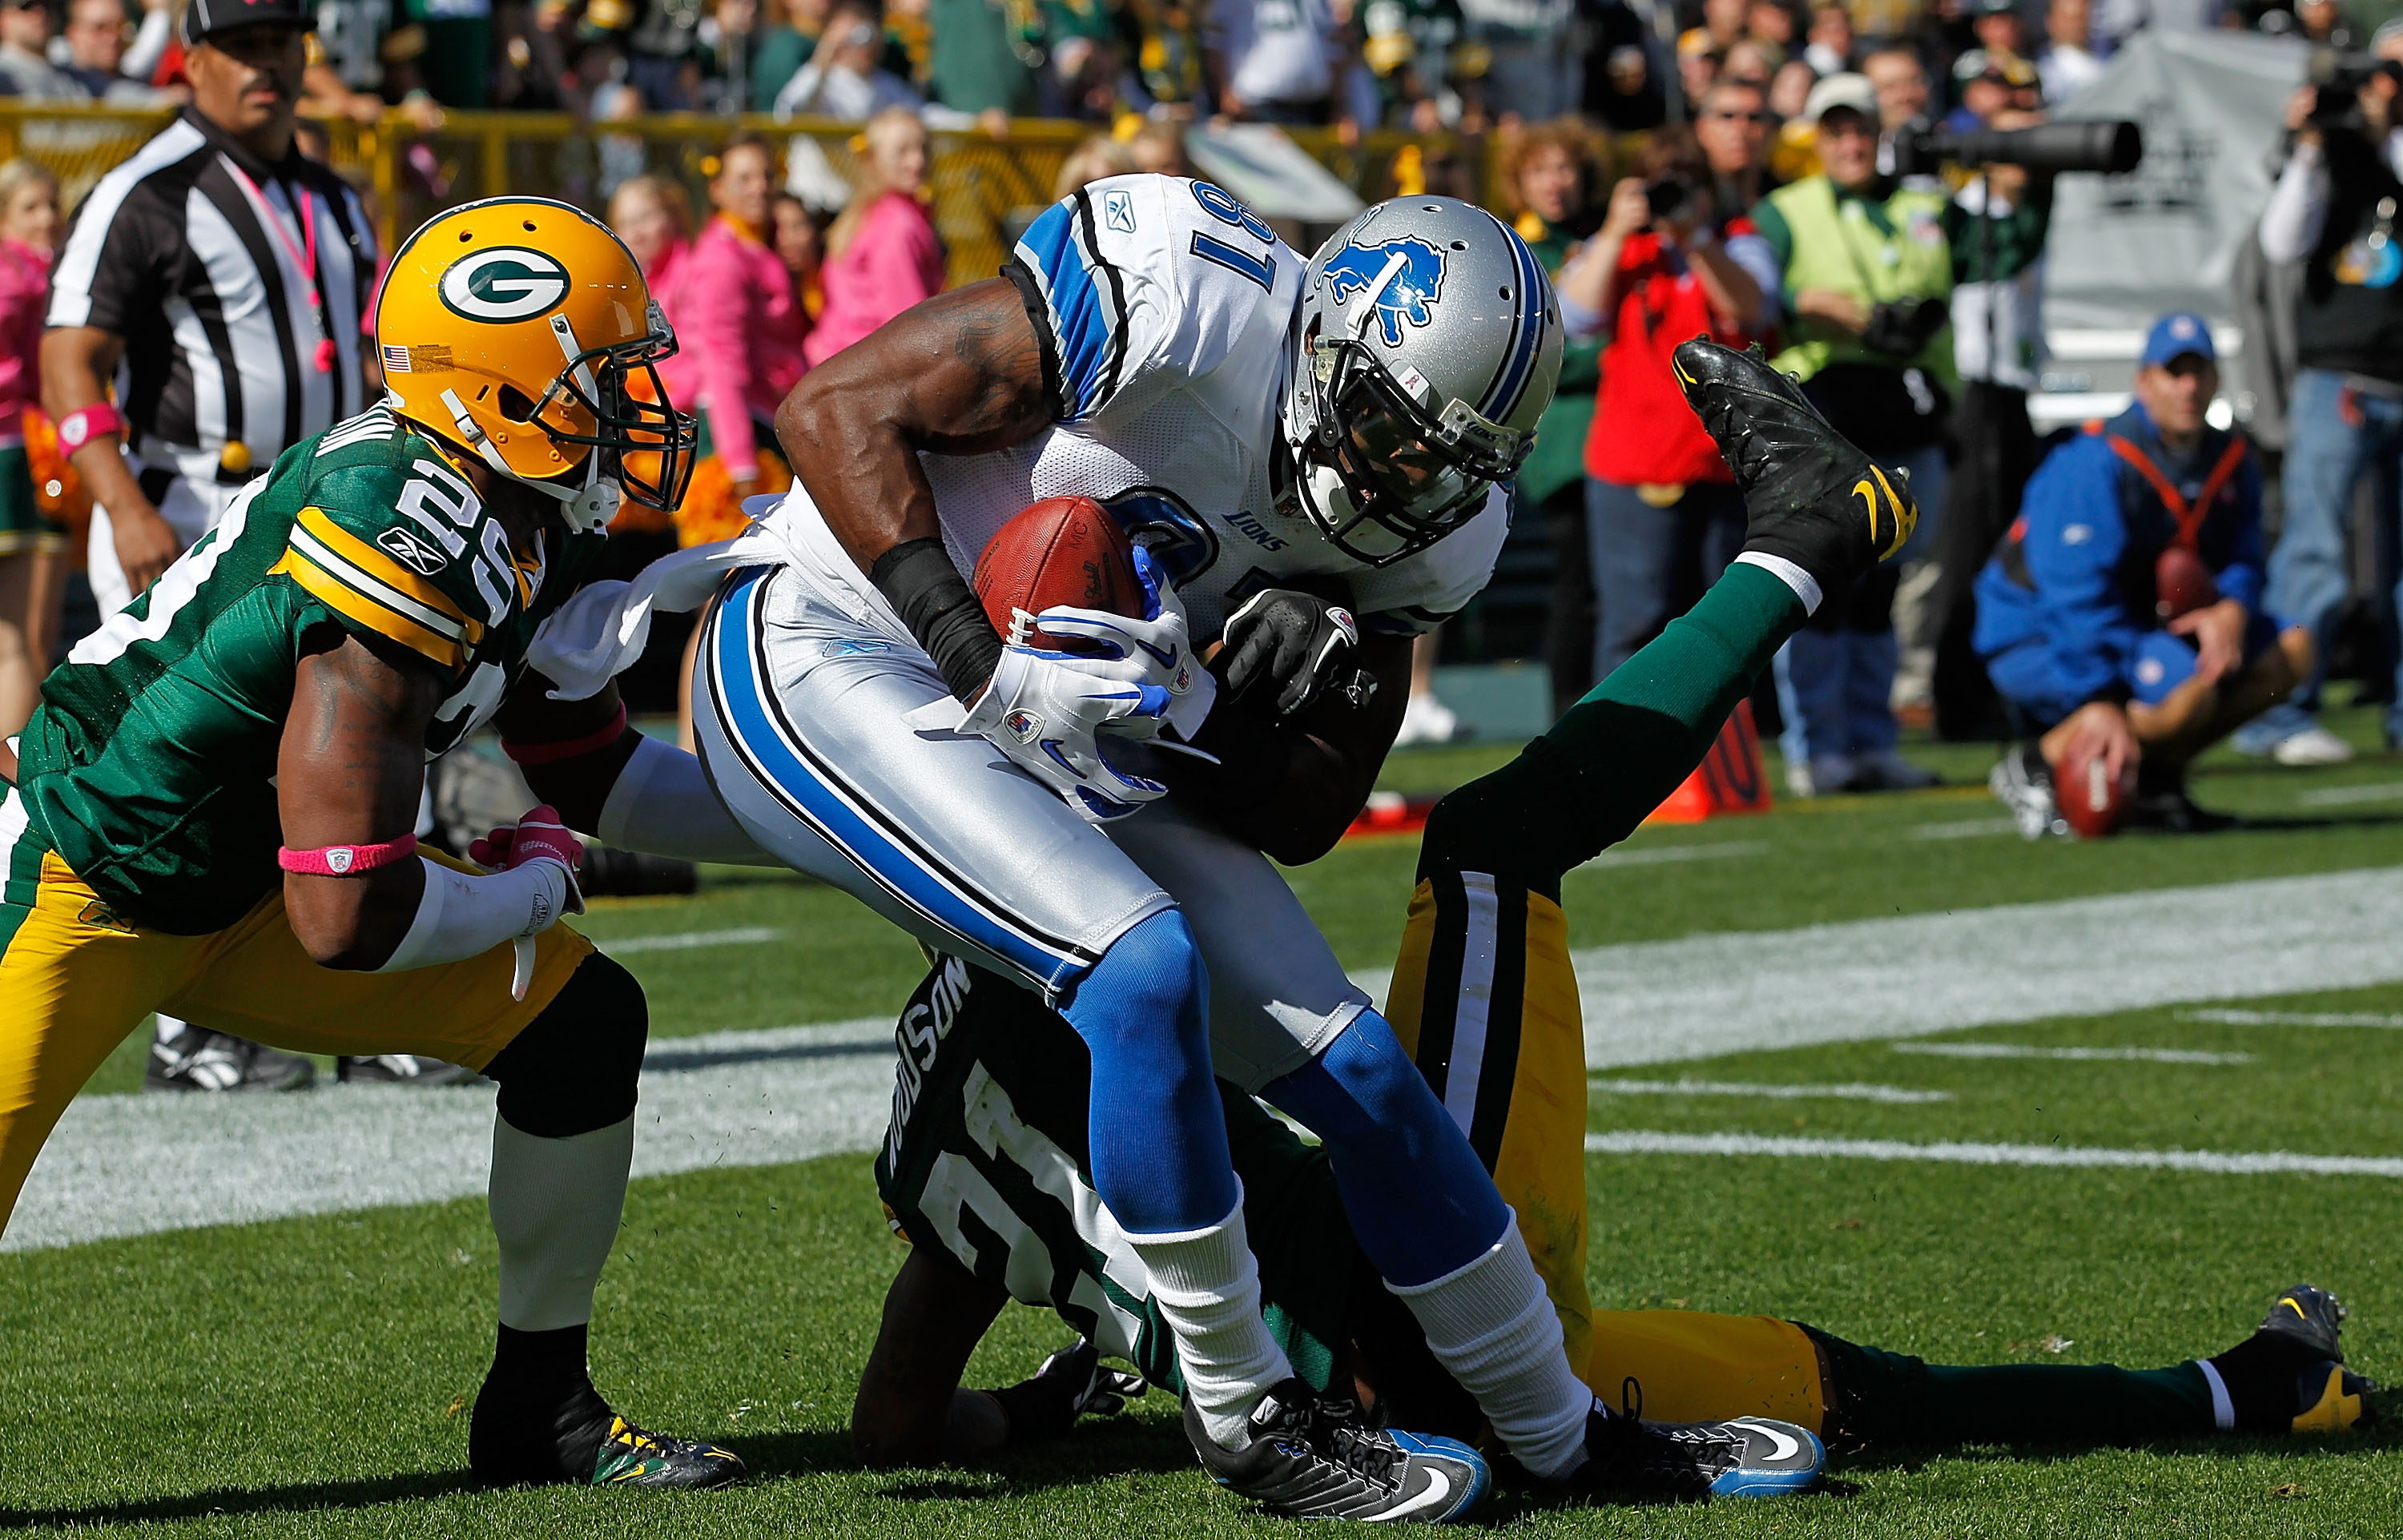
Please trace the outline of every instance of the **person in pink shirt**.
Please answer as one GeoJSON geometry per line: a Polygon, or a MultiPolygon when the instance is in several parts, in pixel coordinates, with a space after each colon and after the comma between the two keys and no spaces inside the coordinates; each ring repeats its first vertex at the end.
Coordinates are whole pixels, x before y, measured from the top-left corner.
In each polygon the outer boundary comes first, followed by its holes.
{"type": "Polygon", "coordinates": [[[808,359],[813,366],[945,287],[945,256],[933,224],[920,200],[929,164],[927,133],[920,118],[906,109],[893,108],[868,121],[858,179],[851,200],[828,230],[822,279],[826,306],[807,344],[808,359]]]}
{"type": "Polygon", "coordinates": [[[760,445],[773,448],[772,421],[776,408],[807,368],[803,342],[811,328],[785,265],[770,243],[774,157],[764,138],[741,132],[720,153],[718,173],[708,187],[716,215],[697,237],[674,279],[669,314],[688,362],[681,371],[686,383],[668,382],[678,406],[699,405],[711,451],[724,468],[736,502],[761,488],[760,445]]]}
{"type": "Polygon", "coordinates": [[[34,161],[19,158],[0,166],[0,735],[21,730],[34,707],[58,629],[67,538],[65,527],[45,514],[36,500],[26,443],[24,411],[40,401],[39,355],[49,270],[61,227],[57,184],[50,173],[34,161]]]}

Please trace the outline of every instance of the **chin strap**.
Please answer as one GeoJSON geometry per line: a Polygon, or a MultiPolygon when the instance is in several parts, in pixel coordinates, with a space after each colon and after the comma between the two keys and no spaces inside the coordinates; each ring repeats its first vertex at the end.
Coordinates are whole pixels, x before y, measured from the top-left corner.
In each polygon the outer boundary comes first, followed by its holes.
{"type": "Polygon", "coordinates": [[[582,533],[604,532],[623,502],[623,493],[617,480],[599,475],[599,450],[587,451],[585,484],[576,487],[526,478],[512,469],[453,390],[445,389],[440,397],[451,414],[457,434],[495,473],[559,501],[569,525],[582,533]]]}

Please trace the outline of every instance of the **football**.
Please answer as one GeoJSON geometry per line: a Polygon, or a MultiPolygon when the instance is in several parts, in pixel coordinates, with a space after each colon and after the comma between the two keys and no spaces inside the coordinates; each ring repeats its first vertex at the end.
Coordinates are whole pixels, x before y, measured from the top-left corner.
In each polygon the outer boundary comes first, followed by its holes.
{"type": "Polygon", "coordinates": [[[1078,495],[1041,499],[1012,517],[991,540],[978,560],[971,584],[990,620],[1007,642],[1061,650],[1076,651],[1086,644],[1053,637],[1033,624],[1033,617],[1050,606],[1069,605],[1138,617],[1144,611],[1144,594],[1135,572],[1132,544],[1118,522],[1094,500],[1078,495]]]}
{"type": "Polygon", "coordinates": [[[2116,833],[2126,818],[2133,794],[2132,772],[2115,779],[2109,775],[2104,756],[2090,751],[2087,740],[2074,741],[2055,772],[2055,798],[2060,813],[2079,839],[2102,839],[2116,833]]]}
{"type": "Polygon", "coordinates": [[[2174,544],[2164,548],[2156,561],[2156,608],[2160,618],[2165,622],[2218,602],[2220,596],[2210,570],[2192,548],[2174,544]]]}

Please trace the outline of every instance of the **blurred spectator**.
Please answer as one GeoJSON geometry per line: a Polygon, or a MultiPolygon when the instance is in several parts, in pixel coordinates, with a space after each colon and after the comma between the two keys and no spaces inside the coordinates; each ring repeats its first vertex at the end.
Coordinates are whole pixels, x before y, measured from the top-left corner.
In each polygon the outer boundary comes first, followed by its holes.
{"type": "Polygon", "coordinates": [[[1723,56],[1719,78],[1757,87],[1765,94],[1777,67],[1784,62],[1777,49],[1756,39],[1747,37],[1733,45],[1723,56]]]}
{"type": "Polygon", "coordinates": [[[808,61],[819,39],[827,13],[827,0],[770,0],[751,59],[749,109],[757,112],[772,111],[781,90],[808,61]]]}
{"type": "MultiPolygon", "coordinates": [[[[1556,395],[1538,424],[1535,447],[1521,468],[1518,484],[1519,518],[1541,514],[1549,541],[1554,574],[1544,641],[1555,717],[1567,710],[1592,685],[1596,608],[1587,536],[1583,465],[1588,427],[1594,411],[1601,339],[1584,338],[1571,340],[1564,352],[1556,395]]],[[[1590,131],[1572,117],[1525,130],[1507,148],[1499,170],[1515,228],[1548,271],[1556,274],[1574,248],[1586,219],[1591,169],[1590,131]]]]}
{"type": "Polygon", "coordinates": [[[56,180],[41,164],[21,158],[0,165],[0,736],[12,736],[22,728],[37,701],[39,682],[49,671],[63,593],[67,535],[65,525],[45,515],[36,500],[26,443],[24,413],[40,406],[39,355],[49,266],[63,228],[56,180]]]}
{"type": "Polygon", "coordinates": [[[1667,85],[1656,60],[1653,36],[1648,23],[1622,0],[1604,0],[1589,7],[1585,17],[1590,41],[1584,62],[1584,113],[1615,132],[1631,132],[1657,127],[1667,118],[1667,85]]]}
{"type": "Polygon", "coordinates": [[[1822,76],[1851,71],[1854,41],[1850,14],[1841,4],[1821,4],[1813,13],[1804,58],[1815,74],[1822,76]]]}
{"type": "Polygon", "coordinates": [[[2365,49],[2367,41],[2363,33],[2346,19],[2336,0],[2296,0],[2295,10],[2299,32],[2304,40],[2316,46],[2345,51],[2365,49]]]}
{"type": "Polygon", "coordinates": [[[1917,36],[1931,7],[1923,0],[1845,0],[1856,42],[1877,45],[1893,43],[1917,36]]]}
{"type": "MultiPolygon", "coordinates": [[[[1135,40],[1133,61],[1143,90],[1151,99],[1153,112],[1179,120],[1190,119],[1206,90],[1201,14],[1207,7],[1199,0],[1125,0],[1125,14],[1132,22],[1135,40]]],[[[1419,4],[1451,4],[1452,0],[1417,0],[1419,4]]]]}
{"type": "MultiPolygon", "coordinates": [[[[640,94],[645,112],[690,111],[700,78],[700,25],[703,13],[702,0],[590,0],[586,13],[589,22],[604,17],[618,24],[610,30],[622,42],[627,68],[626,81],[640,94]]],[[[442,5],[486,6],[490,0],[438,0],[442,5]]],[[[429,63],[429,85],[438,100],[446,100],[442,87],[431,79],[432,68],[429,63]]],[[[442,40],[430,35],[432,49],[439,49],[442,40]]]]}
{"type": "MultiPolygon", "coordinates": [[[[728,142],[708,191],[716,215],[695,240],[674,289],[673,319],[690,362],[685,372],[690,407],[702,412],[712,457],[722,466],[733,502],[762,489],[761,446],[773,454],[772,417],[776,408],[805,370],[804,339],[809,327],[785,265],[767,243],[773,181],[772,152],[765,141],[746,132],[728,142]]],[[[689,521],[679,519],[690,545],[717,535],[697,533],[689,521]]]]}
{"type": "Polygon", "coordinates": [[[1134,172],[1138,169],[1127,146],[1107,134],[1092,134],[1076,146],[1063,163],[1052,187],[1053,201],[1063,200],[1092,182],[1134,172]]]}
{"type": "Polygon", "coordinates": [[[2403,17],[2394,17],[2381,23],[2372,35],[2369,50],[2379,59],[2391,62],[2403,62],[2403,17]]]}
{"type": "MultiPolygon", "coordinates": [[[[491,0],[405,0],[399,8],[408,25],[392,35],[418,49],[410,58],[417,84],[440,106],[478,110],[488,105],[495,56],[495,35],[491,0]]],[[[590,15],[606,4],[624,4],[624,0],[594,0],[590,15]]]]}
{"type": "Polygon", "coordinates": [[[1782,124],[1785,120],[1799,118],[1807,104],[1809,91],[1820,76],[1807,61],[1796,57],[1781,66],[1771,80],[1766,103],[1772,117],[1782,124]]]}
{"type": "Polygon", "coordinates": [[[2039,78],[2034,66],[2015,55],[1992,53],[1980,48],[1964,51],[1955,62],[1953,75],[1962,103],[1945,118],[1946,126],[1962,132],[1993,124],[2000,114],[2035,111],[2041,104],[2039,78]]]}
{"type": "MultiPolygon", "coordinates": [[[[653,173],[632,176],[618,186],[608,203],[607,223],[635,258],[652,297],[660,302],[672,326],[681,325],[677,312],[682,270],[689,252],[692,220],[690,205],[683,186],[673,178],[653,173]]],[[[664,367],[671,368],[687,361],[681,354],[664,367]]]]}
{"type": "MultiPolygon", "coordinates": [[[[2297,319],[2298,357],[2283,483],[2284,522],[2269,565],[2268,607],[2284,619],[2309,628],[2319,653],[2301,690],[2237,736],[2238,749],[2292,764],[2332,763],[2350,757],[2350,748],[2316,720],[2321,678],[2336,617],[2348,593],[2347,539],[2360,481],[2369,479],[2382,541],[2403,532],[2403,253],[2396,238],[2398,208],[2403,208],[2403,125],[2397,124],[2398,66],[2387,62],[2372,74],[2351,103],[2327,99],[2309,85],[2295,94],[2286,113],[2295,146],[2262,216],[2259,245],[2271,261],[2306,264],[2297,319]]],[[[2403,744],[2403,693],[2390,697],[2383,728],[2388,745],[2403,744]]],[[[2389,658],[2400,685],[2403,663],[2389,658]]]]}
{"type": "MultiPolygon", "coordinates": [[[[1481,89],[1486,110],[1498,120],[1512,118],[1527,122],[1544,121],[1577,110],[1581,82],[1577,51],[1568,45],[1568,33],[1576,18],[1575,0],[1458,0],[1470,42],[1483,46],[1488,61],[1481,89]]],[[[1741,4],[1743,0],[1712,0],[1715,4],[1741,4]]]]}
{"type": "MultiPolygon", "coordinates": [[[[1879,118],[1887,95],[1862,75],[1837,75],[1818,84],[1806,109],[1825,171],[1772,192],[1751,215],[1775,254],[1789,318],[1777,367],[1797,378],[1831,424],[1881,462],[1908,468],[1923,516],[1905,559],[1931,550],[1943,496],[1944,376],[1951,368],[1945,301],[1953,283],[1942,191],[1902,185],[1878,171],[1879,118]]],[[[1890,697],[1897,658],[1892,611],[1897,571],[1890,564],[1823,602],[1808,624],[1778,654],[1776,671],[1789,784],[1798,796],[1924,785],[1934,778],[1900,757],[1890,697]]]]}
{"type": "Polygon", "coordinates": [[[969,116],[995,111],[1008,117],[1042,116],[1043,103],[1039,72],[1043,62],[1041,12],[1027,0],[929,0],[927,19],[931,31],[928,89],[934,100],[969,116]]]}
{"type": "Polygon", "coordinates": [[[2026,23],[2020,10],[2021,0],[1970,0],[1971,31],[1979,46],[1990,55],[2023,59],[2028,56],[2026,23]]]}
{"type": "Polygon", "coordinates": [[[119,0],[71,0],[63,35],[68,58],[63,70],[93,99],[112,105],[148,106],[169,100],[168,94],[146,85],[146,79],[131,78],[123,70],[127,49],[134,33],[119,0]]]}
{"type": "Polygon", "coordinates": [[[2051,0],[2047,12],[2047,41],[2035,59],[2046,102],[2052,104],[2064,101],[2101,76],[2105,65],[2092,49],[2090,31],[2090,0],[2051,0]]]}
{"type": "Polygon", "coordinates": [[[1689,132],[1664,128],[1646,144],[1637,174],[1617,182],[1601,229],[1560,276],[1563,316],[1571,335],[1606,338],[1594,422],[1584,453],[1589,542],[1599,609],[1592,673],[1600,681],[1700,597],[1741,548],[1745,512],[1726,464],[1684,401],[1671,371],[1670,350],[1699,333],[1738,348],[1767,334],[1779,275],[1772,253],[1743,211],[1716,206],[1711,164],[1689,132]]]}
{"type": "Polygon", "coordinates": [[[1205,43],[1214,58],[1218,112],[1232,119],[1299,125],[1324,121],[1334,80],[1331,58],[1335,22],[1327,0],[1219,0],[1209,8],[1212,27],[1205,43]]]}
{"type": "Polygon", "coordinates": [[[1753,0],[1748,9],[1746,22],[1748,34],[1752,38],[1774,48],[1782,54],[1790,56],[1795,50],[1796,23],[1794,14],[1782,0],[1753,0]]]}
{"type": "Polygon", "coordinates": [[[1706,160],[1714,209],[1734,214],[1747,211],[1779,183],[1768,171],[1771,119],[1764,92],[1751,83],[1728,78],[1715,86],[1701,100],[1694,117],[1693,132],[1706,160]]]}
{"type": "Polygon", "coordinates": [[[1752,0],[1702,0],[1701,30],[1708,36],[1712,50],[1722,55],[1748,35],[1752,0]]]}
{"type": "Polygon", "coordinates": [[[905,79],[883,67],[885,42],[877,0],[835,0],[827,10],[824,32],[807,62],[780,90],[771,108],[776,117],[824,116],[851,120],[865,120],[895,107],[916,113],[924,104],[905,79]]]}
{"type": "MultiPolygon", "coordinates": [[[[1994,727],[1992,693],[1972,645],[1976,579],[2020,508],[2021,493],[2036,464],[2037,448],[2026,406],[2043,361],[2042,265],[2053,198],[2053,177],[2006,164],[1983,167],[1956,191],[1945,216],[1955,277],[1952,306],[1954,360],[1963,389],[1951,416],[1952,467],[1934,563],[1905,581],[1927,584],[1924,604],[1909,588],[1898,594],[1897,614],[1907,638],[1895,701],[1908,722],[1926,707],[1938,736],[1953,740],[1990,737],[1994,727]]],[[[2000,130],[2030,127],[2043,117],[2030,108],[2037,90],[2030,65],[2010,59],[2011,103],[1986,121],[2000,130]]]]}
{"type": "Polygon", "coordinates": [[[1703,29],[1696,28],[1683,33],[1677,40],[1677,76],[1682,102],[1688,104],[1700,101],[1720,76],[1725,57],[1715,46],[1711,35],[1703,29]]]}
{"type": "Polygon", "coordinates": [[[2206,422],[2218,382],[2210,330],[2199,315],[2166,315],[2150,329],[2135,383],[2135,405],[2098,431],[2068,440],[2036,472],[2008,539],[1979,577],[1978,642],[1997,688],[2018,708],[2035,742],[2009,752],[1989,783],[2033,839],[2054,828],[2052,788],[2068,761],[2100,757],[2110,779],[2134,770],[2133,820],[2183,832],[2230,822],[2199,812],[2184,794],[2186,763],[2285,693],[2310,670],[2311,636],[2299,626],[2282,632],[2262,610],[2261,477],[2248,440],[2206,422]]]}
{"type": "Polygon", "coordinates": [[[1127,147],[1136,170],[1148,173],[1182,176],[1191,176],[1192,168],[1185,151],[1182,129],[1171,123],[1149,122],[1127,140],[1127,147]]]}
{"type": "Polygon", "coordinates": [[[826,306],[805,348],[813,366],[944,287],[945,259],[938,237],[921,201],[928,162],[927,131],[907,109],[888,109],[868,122],[854,195],[827,232],[822,278],[826,306]]]}
{"type": "Polygon", "coordinates": [[[1454,56],[1465,48],[1465,26],[1457,0],[1368,0],[1359,9],[1361,66],[1368,72],[1379,99],[1378,122],[1419,132],[1431,132],[1459,118],[1463,104],[1452,79],[1454,56]]]}
{"type": "Polygon", "coordinates": [[[1873,48],[1863,57],[1860,71],[1874,90],[1876,107],[1875,128],[1889,135],[1917,119],[1930,116],[1931,86],[1916,47],[1888,42],[1873,48]]]}
{"type": "Polygon", "coordinates": [[[0,92],[33,102],[61,102],[88,100],[90,94],[79,79],[51,62],[47,52],[52,35],[54,18],[47,0],[0,0],[0,92]]]}
{"type": "Polygon", "coordinates": [[[772,246],[791,279],[794,294],[806,317],[813,320],[823,308],[821,277],[824,256],[823,233],[804,203],[790,192],[779,190],[771,200],[772,246]]]}

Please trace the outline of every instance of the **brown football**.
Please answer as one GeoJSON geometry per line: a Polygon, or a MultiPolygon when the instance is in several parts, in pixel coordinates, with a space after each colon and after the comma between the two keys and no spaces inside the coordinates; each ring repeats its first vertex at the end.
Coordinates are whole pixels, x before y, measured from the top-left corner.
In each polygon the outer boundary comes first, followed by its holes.
{"type": "Polygon", "coordinates": [[[1061,650],[1081,650],[1083,643],[1051,636],[1034,625],[1034,617],[1055,605],[1070,605],[1137,617],[1144,613],[1144,595],[1135,573],[1132,543],[1118,522],[1092,498],[1063,495],[1037,501],[1011,518],[988,544],[977,561],[972,586],[989,618],[1006,641],[1061,650]]]}
{"type": "Polygon", "coordinates": [[[2192,548],[2173,544],[2162,550],[2156,562],[2156,608],[2160,618],[2165,622],[2218,602],[2220,596],[2210,570],[2192,548]]]}
{"type": "Polygon", "coordinates": [[[2132,774],[2112,778],[2102,755],[2088,752],[2088,739],[2074,740],[2055,771],[2055,800],[2063,817],[2080,839],[2103,839],[2117,832],[2127,816],[2134,790],[2132,774]]]}

